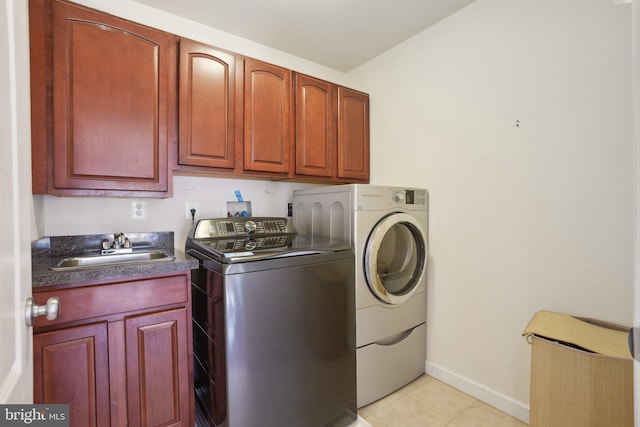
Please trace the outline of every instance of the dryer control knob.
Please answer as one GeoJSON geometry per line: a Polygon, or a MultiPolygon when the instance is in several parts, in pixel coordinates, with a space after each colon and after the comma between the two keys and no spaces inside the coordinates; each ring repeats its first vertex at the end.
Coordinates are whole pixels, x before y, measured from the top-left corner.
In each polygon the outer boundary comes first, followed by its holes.
{"type": "Polygon", "coordinates": [[[245,230],[250,233],[255,231],[257,227],[256,223],[253,221],[250,220],[245,223],[245,230]]]}
{"type": "Polygon", "coordinates": [[[403,192],[397,191],[398,192],[394,192],[392,197],[394,202],[404,202],[405,198],[405,196],[403,192]]]}

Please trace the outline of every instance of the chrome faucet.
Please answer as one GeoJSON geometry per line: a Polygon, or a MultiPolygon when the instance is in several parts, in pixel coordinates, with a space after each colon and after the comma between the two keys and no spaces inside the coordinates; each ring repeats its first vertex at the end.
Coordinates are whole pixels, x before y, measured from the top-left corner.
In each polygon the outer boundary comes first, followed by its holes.
{"type": "Polygon", "coordinates": [[[132,245],[130,240],[126,237],[124,233],[115,233],[114,236],[113,241],[105,240],[102,241],[102,249],[101,254],[106,255],[122,253],[132,253],[132,245]]]}

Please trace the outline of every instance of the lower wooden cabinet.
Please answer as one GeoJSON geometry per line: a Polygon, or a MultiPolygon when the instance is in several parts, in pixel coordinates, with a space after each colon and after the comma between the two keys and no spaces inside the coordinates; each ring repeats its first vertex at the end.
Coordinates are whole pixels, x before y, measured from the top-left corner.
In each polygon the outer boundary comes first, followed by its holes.
{"type": "Polygon", "coordinates": [[[34,403],[61,404],[70,404],[69,414],[72,426],[110,426],[109,366],[107,333],[108,327],[106,322],[70,328],[34,335],[34,403]]]}
{"type": "Polygon", "coordinates": [[[180,309],[129,318],[125,320],[125,330],[127,379],[129,426],[183,425],[183,417],[188,421],[189,401],[183,398],[191,392],[188,379],[188,363],[190,358],[186,351],[187,338],[184,332],[188,327],[187,309],[180,309]]]}
{"type": "Polygon", "coordinates": [[[70,425],[79,427],[96,426],[191,426],[193,422],[193,372],[192,341],[190,324],[191,310],[189,287],[189,272],[180,275],[81,287],[34,292],[35,304],[41,304],[51,296],[60,297],[60,317],[52,322],[37,317],[34,332],[34,403],[53,404],[70,404],[70,425]],[[118,300],[126,300],[127,304],[118,304],[118,300]]]}

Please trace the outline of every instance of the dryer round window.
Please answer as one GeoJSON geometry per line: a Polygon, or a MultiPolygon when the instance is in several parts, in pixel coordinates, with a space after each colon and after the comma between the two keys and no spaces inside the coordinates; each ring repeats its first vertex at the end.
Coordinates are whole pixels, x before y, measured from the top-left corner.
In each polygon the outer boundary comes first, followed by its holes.
{"type": "Polygon", "coordinates": [[[426,271],[427,255],[427,241],[424,229],[414,216],[404,213],[392,213],[381,220],[372,230],[367,241],[364,252],[364,269],[366,281],[373,294],[384,303],[392,305],[400,305],[409,299],[416,291],[426,271]]]}

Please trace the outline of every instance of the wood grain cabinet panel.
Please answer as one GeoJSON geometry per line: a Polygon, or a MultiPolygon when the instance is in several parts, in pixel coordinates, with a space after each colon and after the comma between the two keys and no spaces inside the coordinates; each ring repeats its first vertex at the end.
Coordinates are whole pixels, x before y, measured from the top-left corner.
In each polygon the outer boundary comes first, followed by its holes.
{"type": "Polygon", "coordinates": [[[109,383],[107,335],[107,323],[105,322],[34,335],[33,343],[34,353],[34,404],[70,404],[70,425],[73,427],[110,426],[109,405],[109,383]]]}
{"type": "Polygon", "coordinates": [[[311,77],[295,73],[295,113],[296,137],[293,149],[296,161],[294,177],[315,178],[331,182],[369,182],[369,98],[367,94],[359,92],[311,77]]]}
{"type": "Polygon", "coordinates": [[[61,403],[70,405],[71,425],[80,427],[93,426],[191,426],[194,419],[192,333],[189,320],[191,316],[190,271],[168,276],[154,276],[136,280],[122,280],[114,283],[62,286],[46,290],[34,289],[34,303],[41,305],[51,296],[58,296],[60,302],[58,319],[51,321],[39,316],[34,326],[34,402],[39,403],[61,403]]]}
{"type": "MultiPolygon", "coordinates": [[[[46,141],[41,141],[42,133],[35,133],[34,149],[49,152],[50,163],[47,171],[37,170],[33,174],[48,174],[47,188],[34,188],[35,192],[46,192],[54,194],[125,195],[130,192],[159,197],[170,195],[168,145],[176,131],[175,119],[176,67],[176,36],[100,12],[58,0],[33,0],[31,17],[45,16],[45,31],[34,28],[43,22],[32,23],[32,57],[46,57],[32,62],[33,79],[50,80],[51,87],[45,88],[45,95],[50,92],[53,96],[45,100],[44,118],[40,109],[31,112],[36,130],[44,124],[52,129],[44,133],[46,141]],[[47,7],[51,7],[50,24],[47,19],[47,7]],[[40,43],[38,37],[44,37],[52,42],[40,43]],[[46,12],[37,12],[40,6],[46,12]]],[[[43,97],[42,90],[35,90],[33,97],[43,97]]],[[[42,99],[34,99],[34,105],[42,105],[42,99]]],[[[41,184],[42,179],[33,180],[41,184]]]]}
{"type": "Polygon", "coordinates": [[[347,179],[364,180],[369,181],[369,95],[342,87],[338,87],[338,177],[347,179]]]}
{"type": "Polygon", "coordinates": [[[236,56],[187,39],[180,39],[179,89],[179,164],[217,168],[233,169],[235,165],[236,111],[236,56]]]}
{"type": "Polygon", "coordinates": [[[129,318],[125,321],[127,358],[127,383],[129,410],[129,426],[188,426],[190,421],[189,406],[188,400],[181,397],[190,393],[187,353],[183,350],[187,345],[187,310],[182,309],[129,318]]]}
{"type": "Polygon", "coordinates": [[[247,58],[245,62],[244,93],[244,170],[267,172],[289,173],[290,169],[289,156],[291,137],[292,71],[256,60],[247,58]]]}
{"type": "Polygon", "coordinates": [[[331,83],[300,74],[295,74],[295,123],[296,127],[295,152],[295,174],[330,178],[335,175],[337,138],[336,129],[336,86],[331,83]]]}

